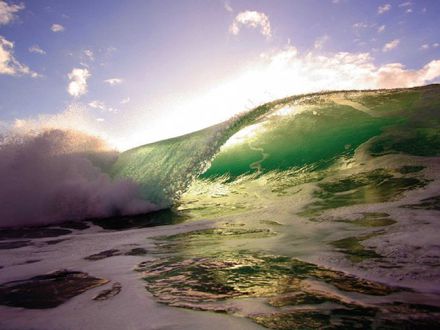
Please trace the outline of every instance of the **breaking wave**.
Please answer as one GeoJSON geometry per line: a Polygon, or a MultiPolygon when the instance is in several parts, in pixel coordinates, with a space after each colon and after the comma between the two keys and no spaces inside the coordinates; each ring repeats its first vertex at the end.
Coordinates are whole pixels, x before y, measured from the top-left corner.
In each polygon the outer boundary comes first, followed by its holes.
{"type": "Polygon", "coordinates": [[[48,130],[42,132],[24,135],[5,135],[0,146],[0,226],[5,227],[18,226],[41,225],[70,220],[148,212],[158,207],[140,197],[138,185],[130,179],[119,179],[113,180],[106,172],[117,158],[118,154],[107,147],[103,140],[77,132],[60,130],[48,130]]]}
{"type": "MultiPolygon", "coordinates": [[[[120,153],[111,150],[98,138],[67,130],[50,130],[24,136],[7,136],[0,145],[0,198],[2,205],[0,212],[0,226],[17,226],[53,223],[58,221],[145,213],[176,205],[183,194],[197,181],[213,182],[219,178],[230,182],[246,176],[253,178],[270,173],[276,173],[280,180],[289,180],[293,173],[319,171],[333,166],[349,166],[350,159],[362,151],[368,158],[401,153],[416,156],[438,156],[440,152],[439,111],[439,84],[416,88],[393,90],[331,92],[294,96],[265,104],[222,123],[190,134],[142,146],[120,153]]],[[[399,164],[391,164],[397,168],[399,164]]]]}

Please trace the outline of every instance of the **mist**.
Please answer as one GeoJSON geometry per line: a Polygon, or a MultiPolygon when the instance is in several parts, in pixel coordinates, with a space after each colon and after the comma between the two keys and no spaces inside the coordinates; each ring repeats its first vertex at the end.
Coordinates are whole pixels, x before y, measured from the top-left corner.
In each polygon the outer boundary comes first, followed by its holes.
{"type": "Polygon", "coordinates": [[[0,227],[30,226],[51,224],[66,221],[144,213],[157,209],[155,205],[141,198],[137,184],[128,179],[112,179],[107,172],[118,156],[117,152],[108,147],[103,139],[70,130],[52,129],[43,131],[21,134],[7,133],[0,138],[0,227]]]}

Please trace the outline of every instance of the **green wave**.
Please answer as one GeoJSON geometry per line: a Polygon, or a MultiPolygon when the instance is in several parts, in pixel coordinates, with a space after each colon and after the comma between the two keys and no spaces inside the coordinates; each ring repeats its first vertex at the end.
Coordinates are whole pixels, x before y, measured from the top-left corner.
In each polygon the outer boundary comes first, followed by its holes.
{"type": "Polygon", "coordinates": [[[317,93],[286,98],[263,105],[223,123],[186,135],[142,146],[122,153],[110,172],[115,177],[128,177],[139,183],[143,197],[162,207],[172,205],[188,188],[195,179],[213,180],[220,177],[227,177],[230,182],[248,174],[261,175],[267,173],[306,168],[310,171],[322,170],[332,166],[342,159],[348,159],[364,145],[368,144],[367,152],[372,156],[401,153],[422,156],[440,156],[440,84],[407,89],[364,91],[348,91],[317,93]]]}

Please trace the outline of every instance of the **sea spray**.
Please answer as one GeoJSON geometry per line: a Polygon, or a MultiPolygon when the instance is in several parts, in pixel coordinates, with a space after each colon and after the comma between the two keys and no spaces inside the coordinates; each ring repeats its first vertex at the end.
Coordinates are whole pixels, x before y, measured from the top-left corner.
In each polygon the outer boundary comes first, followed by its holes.
{"type": "Polygon", "coordinates": [[[3,136],[0,147],[0,227],[8,227],[50,224],[67,220],[72,220],[130,214],[143,213],[156,209],[155,205],[140,198],[138,187],[131,179],[122,179],[112,180],[109,175],[105,172],[117,158],[118,153],[108,148],[103,140],[81,133],[55,129],[24,135],[9,135],[3,136]]]}

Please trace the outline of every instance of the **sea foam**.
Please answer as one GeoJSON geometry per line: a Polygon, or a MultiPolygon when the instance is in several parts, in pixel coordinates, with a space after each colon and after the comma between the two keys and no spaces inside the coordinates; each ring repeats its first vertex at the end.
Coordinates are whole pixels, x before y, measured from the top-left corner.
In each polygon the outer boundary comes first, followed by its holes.
{"type": "Polygon", "coordinates": [[[113,180],[106,172],[117,158],[118,153],[110,149],[102,139],[69,130],[52,129],[24,135],[10,135],[3,136],[0,146],[0,227],[6,227],[50,224],[64,221],[90,218],[143,213],[157,209],[155,205],[141,198],[138,189],[138,185],[128,178],[113,180]]]}

